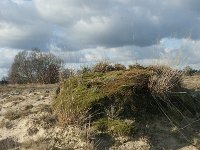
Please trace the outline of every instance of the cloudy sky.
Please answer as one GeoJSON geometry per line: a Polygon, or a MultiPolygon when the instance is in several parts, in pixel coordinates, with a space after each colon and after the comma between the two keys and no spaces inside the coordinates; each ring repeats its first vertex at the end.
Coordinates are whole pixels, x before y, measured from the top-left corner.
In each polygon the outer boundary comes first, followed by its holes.
{"type": "Polygon", "coordinates": [[[15,55],[21,50],[29,50],[36,47],[45,51],[49,51],[62,57],[70,65],[74,66],[86,63],[89,64],[101,59],[109,59],[113,62],[120,62],[126,64],[138,62],[145,64],[149,64],[163,61],[174,62],[183,65],[190,65],[193,67],[200,68],[200,0],[0,0],[0,77],[6,75],[7,71],[11,64],[15,55]]]}

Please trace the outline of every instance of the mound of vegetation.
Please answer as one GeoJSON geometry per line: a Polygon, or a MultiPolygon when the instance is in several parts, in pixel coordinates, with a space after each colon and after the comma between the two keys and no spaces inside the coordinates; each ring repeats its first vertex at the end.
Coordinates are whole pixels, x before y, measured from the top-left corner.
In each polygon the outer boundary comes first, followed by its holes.
{"type": "Polygon", "coordinates": [[[100,63],[87,71],[82,72],[82,74],[71,77],[62,83],[57,91],[57,95],[53,104],[54,109],[58,116],[60,122],[68,124],[82,124],[88,122],[100,132],[105,132],[116,136],[127,135],[131,135],[134,133],[135,119],[142,116],[157,115],[165,113],[165,111],[169,109],[175,111],[170,108],[175,108],[176,114],[181,114],[188,109],[190,115],[194,115],[195,112],[190,111],[194,104],[185,100],[181,94],[185,90],[181,87],[182,81],[182,72],[165,66],[157,66],[143,67],[139,65],[131,66],[128,70],[122,65],[113,65],[104,63],[100,63]],[[181,104],[186,104],[182,108],[181,104]]]}

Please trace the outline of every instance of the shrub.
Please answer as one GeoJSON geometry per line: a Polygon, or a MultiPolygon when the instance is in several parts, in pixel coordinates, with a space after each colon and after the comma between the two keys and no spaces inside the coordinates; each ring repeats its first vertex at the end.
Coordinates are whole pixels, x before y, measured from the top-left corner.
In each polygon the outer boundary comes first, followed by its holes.
{"type": "Polygon", "coordinates": [[[5,118],[10,120],[14,120],[20,118],[22,115],[22,113],[18,111],[14,111],[10,110],[11,111],[7,111],[5,114],[5,118]]]}
{"type": "Polygon", "coordinates": [[[7,77],[3,77],[0,82],[0,85],[4,85],[8,84],[8,78],[7,77]]]}
{"type": "Polygon", "coordinates": [[[131,65],[129,65],[129,69],[142,69],[146,68],[138,63],[131,65]]]}
{"type": "Polygon", "coordinates": [[[124,65],[120,64],[115,64],[114,66],[114,70],[118,71],[121,70],[126,70],[126,67],[124,65]]]}
{"type": "Polygon", "coordinates": [[[199,71],[193,69],[189,66],[188,66],[184,68],[183,71],[184,75],[191,76],[195,73],[199,71]]]}
{"type": "Polygon", "coordinates": [[[87,73],[91,72],[91,68],[88,66],[82,66],[80,72],[81,74],[86,73],[87,73]]]}
{"type": "Polygon", "coordinates": [[[107,61],[102,61],[98,63],[93,67],[93,71],[96,72],[100,72],[105,73],[106,72],[115,70],[115,68],[107,61]]]}

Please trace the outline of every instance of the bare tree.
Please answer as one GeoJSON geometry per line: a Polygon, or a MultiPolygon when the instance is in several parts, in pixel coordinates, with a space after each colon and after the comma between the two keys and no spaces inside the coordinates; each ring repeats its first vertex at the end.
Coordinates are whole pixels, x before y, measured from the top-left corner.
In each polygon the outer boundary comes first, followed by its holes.
{"type": "Polygon", "coordinates": [[[37,49],[32,50],[34,51],[25,51],[19,52],[16,56],[12,65],[9,72],[9,79],[10,83],[17,83],[19,84],[24,83],[22,84],[29,83],[46,83],[44,84],[51,83],[55,83],[59,81],[59,71],[62,66],[63,61],[58,57],[50,53],[44,53],[37,49]]]}

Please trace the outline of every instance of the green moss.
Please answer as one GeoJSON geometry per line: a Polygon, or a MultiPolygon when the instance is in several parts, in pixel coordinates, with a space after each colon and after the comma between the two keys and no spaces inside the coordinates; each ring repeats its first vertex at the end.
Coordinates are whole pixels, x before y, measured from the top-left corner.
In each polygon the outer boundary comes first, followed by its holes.
{"type": "Polygon", "coordinates": [[[132,135],[134,131],[134,127],[133,123],[127,122],[123,121],[125,120],[115,119],[110,119],[104,118],[99,120],[93,124],[95,128],[96,129],[101,132],[107,132],[115,136],[125,136],[132,135]]]}
{"type": "MultiPolygon", "coordinates": [[[[127,122],[124,120],[140,120],[146,116],[149,120],[149,116],[160,113],[157,101],[167,110],[169,115],[177,113],[177,119],[180,115],[176,111],[171,109],[172,113],[167,108],[167,103],[161,99],[160,100],[160,95],[156,95],[156,102],[152,95],[152,91],[150,87],[150,83],[154,83],[152,77],[163,72],[163,67],[149,67],[145,68],[137,65],[125,70],[119,70],[94,71],[84,72],[78,76],[71,77],[64,82],[59,88],[59,92],[57,92],[56,98],[53,103],[53,107],[56,112],[58,116],[58,121],[60,117],[65,119],[61,120],[68,123],[70,122],[77,123],[77,119],[82,119],[88,121],[87,118],[89,118],[92,125],[99,131],[108,133],[112,135],[118,136],[125,135],[129,135],[133,134],[134,128],[133,123],[127,122]]],[[[174,94],[166,96],[172,99],[175,106],[179,106],[178,100],[180,99],[180,102],[185,102],[187,110],[191,110],[196,103],[186,103],[183,98],[180,98],[174,94]]],[[[185,109],[182,108],[180,112],[185,109]]],[[[163,79],[163,84],[165,81],[163,79]]]]}
{"type": "Polygon", "coordinates": [[[128,105],[135,105],[135,101],[137,101],[138,97],[136,92],[137,88],[144,93],[147,93],[143,87],[147,87],[148,83],[148,77],[151,71],[143,69],[132,69],[130,70],[125,70],[105,72],[104,73],[100,72],[92,72],[84,73],[78,76],[72,77],[65,81],[65,82],[60,88],[60,93],[58,93],[55,100],[53,104],[54,108],[60,113],[65,114],[67,113],[69,117],[74,117],[74,114],[80,114],[85,112],[89,110],[89,113],[96,117],[95,119],[93,116],[93,120],[96,120],[100,118],[105,117],[105,109],[109,108],[112,105],[114,105],[121,110],[126,113],[126,114],[119,114],[129,116],[127,115],[129,112],[132,116],[133,107],[125,106],[128,105]],[[95,113],[102,114],[97,116],[95,113]]]}

